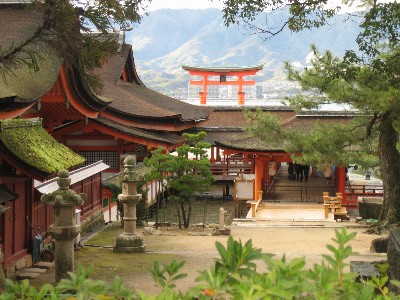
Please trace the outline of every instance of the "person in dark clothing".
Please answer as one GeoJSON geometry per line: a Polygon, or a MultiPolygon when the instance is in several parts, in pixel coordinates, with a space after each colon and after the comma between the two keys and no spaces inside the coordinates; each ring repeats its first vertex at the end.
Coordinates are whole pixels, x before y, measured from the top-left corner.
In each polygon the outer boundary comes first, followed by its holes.
{"type": "Polygon", "coordinates": [[[305,182],[309,182],[308,181],[310,166],[308,165],[304,165],[302,166],[304,175],[305,182]]]}
{"type": "Polygon", "coordinates": [[[289,180],[293,180],[294,174],[294,168],[293,163],[288,163],[288,178],[289,180]]]}
{"type": "Polygon", "coordinates": [[[294,164],[296,165],[296,180],[302,182],[303,180],[303,172],[302,165],[298,164],[294,164]]]}

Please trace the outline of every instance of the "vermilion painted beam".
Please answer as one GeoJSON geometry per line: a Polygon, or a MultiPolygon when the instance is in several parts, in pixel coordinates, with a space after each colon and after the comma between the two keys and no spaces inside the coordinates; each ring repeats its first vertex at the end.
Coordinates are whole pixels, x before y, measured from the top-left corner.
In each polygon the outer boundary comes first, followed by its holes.
{"type": "Polygon", "coordinates": [[[346,178],[345,168],[343,167],[336,167],[336,177],[337,191],[341,193],[342,193],[342,203],[346,204],[347,203],[345,189],[346,181],[345,177],[346,178]]]}
{"type": "Polygon", "coordinates": [[[12,111],[10,111],[0,112],[0,120],[11,119],[19,116],[25,112],[35,104],[33,103],[27,107],[20,109],[12,111]]]}
{"type": "Polygon", "coordinates": [[[118,145],[112,146],[90,146],[72,145],[67,146],[70,148],[74,151],[114,151],[118,152],[118,145]]]}
{"type": "Polygon", "coordinates": [[[75,140],[114,140],[116,139],[112,136],[105,135],[101,134],[96,135],[90,134],[85,134],[83,135],[72,135],[68,136],[67,135],[68,139],[75,140]]]}
{"type": "Polygon", "coordinates": [[[66,98],[65,99],[65,95],[54,95],[46,94],[41,97],[41,101],[44,103],[64,103],[66,98]]]}
{"type": "MultiPolygon", "coordinates": [[[[207,80],[207,85],[238,85],[240,84],[240,80],[222,82],[218,81],[215,81],[207,80]]],[[[253,80],[243,80],[241,83],[241,84],[246,85],[255,85],[257,81],[253,80]]],[[[203,85],[203,80],[191,80],[188,82],[192,85],[203,85]]]]}
{"type": "Polygon", "coordinates": [[[260,70],[254,70],[240,71],[222,72],[214,71],[216,72],[206,71],[200,71],[188,70],[189,74],[195,76],[219,76],[223,75],[228,76],[249,76],[254,75],[260,70]]]}
{"type": "Polygon", "coordinates": [[[92,109],[81,103],[74,95],[69,84],[68,83],[65,66],[63,65],[60,72],[60,77],[62,84],[62,86],[64,90],[67,95],[70,102],[72,106],[84,115],[90,118],[97,118],[99,113],[99,112],[92,109]]]}

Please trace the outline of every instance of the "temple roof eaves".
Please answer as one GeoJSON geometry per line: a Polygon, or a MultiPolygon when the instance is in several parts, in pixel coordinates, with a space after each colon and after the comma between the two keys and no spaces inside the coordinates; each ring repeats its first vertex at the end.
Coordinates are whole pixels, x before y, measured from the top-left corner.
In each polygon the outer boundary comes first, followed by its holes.
{"type": "Polygon", "coordinates": [[[248,66],[234,66],[216,67],[196,66],[186,65],[182,65],[182,68],[187,71],[201,71],[208,72],[223,73],[241,71],[259,71],[263,69],[264,65],[265,64],[258,64],[260,65],[248,66]]]}

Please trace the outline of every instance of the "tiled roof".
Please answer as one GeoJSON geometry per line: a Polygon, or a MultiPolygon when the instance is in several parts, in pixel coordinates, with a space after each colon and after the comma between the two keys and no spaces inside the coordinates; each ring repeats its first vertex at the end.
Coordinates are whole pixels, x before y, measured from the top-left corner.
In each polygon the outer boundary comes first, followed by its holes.
{"type": "Polygon", "coordinates": [[[127,82],[119,79],[122,73],[123,68],[129,58],[129,54],[131,49],[131,45],[124,45],[120,53],[110,58],[101,68],[95,71],[98,76],[102,80],[103,86],[101,90],[98,94],[112,100],[112,103],[107,107],[107,111],[110,111],[127,116],[132,116],[146,118],[173,118],[184,122],[205,119],[210,115],[213,109],[208,107],[202,107],[188,104],[175,99],[152,90],[144,86],[138,77],[132,78],[132,82],[127,82]]]}
{"type": "Polygon", "coordinates": [[[214,67],[198,66],[194,66],[184,65],[181,67],[185,70],[203,71],[216,72],[222,72],[241,71],[245,71],[262,70],[264,66],[264,64],[259,64],[261,65],[249,66],[234,66],[228,67],[230,66],[224,67],[214,67]]]}
{"type": "Polygon", "coordinates": [[[289,130],[302,130],[303,132],[307,132],[311,130],[316,123],[316,122],[323,123],[331,123],[333,124],[344,123],[348,121],[350,117],[350,115],[344,116],[336,116],[332,115],[320,116],[302,116],[300,115],[288,122],[283,124],[282,125],[283,128],[289,130]]]}
{"type": "Polygon", "coordinates": [[[181,136],[174,134],[158,132],[155,132],[139,129],[135,127],[129,126],[112,121],[102,118],[95,119],[90,120],[113,129],[125,134],[140,138],[147,139],[168,144],[171,145],[175,145],[179,144],[184,141],[181,136]]]}
{"type": "Polygon", "coordinates": [[[115,111],[121,114],[135,116],[145,118],[172,118],[177,119],[180,121],[192,121],[204,119],[208,117],[213,110],[209,108],[204,108],[187,104],[154,91],[142,86],[127,82],[120,81],[115,85],[104,84],[104,91],[103,96],[114,99],[110,106],[106,109],[109,111],[115,111]]]}
{"type": "MultiPolygon", "coordinates": [[[[0,46],[3,51],[10,51],[18,47],[22,47],[19,52],[1,63],[7,68],[7,64],[12,66],[12,72],[5,72],[1,74],[0,79],[0,97],[1,101],[13,99],[22,102],[29,102],[35,100],[49,90],[56,80],[63,60],[55,54],[50,48],[47,43],[35,36],[39,27],[44,23],[43,14],[28,8],[17,8],[14,6],[0,5],[0,46]],[[26,59],[29,54],[34,53],[38,60],[38,70],[34,72],[32,68],[26,63],[21,63],[22,60],[26,59]],[[25,45],[28,40],[30,42],[25,45]]],[[[41,34],[46,34],[45,30],[41,34]]]]}
{"type": "MultiPolygon", "coordinates": [[[[78,169],[70,172],[71,185],[75,183],[79,182],[91,176],[99,173],[109,168],[109,166],[102,161],[97,162],[92,164],[78,169]]],[[[57,183],[58,177],[49,180],[44,182],[40,182],[36,180],[34,182],[34,186],[40,193],[45,194],[51,193],[59,188],[57,183]]]]}
{"type": "Polygon", "coordinates": [[[41,119],[14,119],[1,122],[0,143],[5,151],[11,153],[14,157],[28,166],[35,169],[43,178],[43,174],[52,175],[62,169],[67,169],[84,163],[84,158],[75,153],[67,147],[55,140],[41,125],[41,119]]]}
{"type": "MultiPolygon", "coordinates": [[[[228,116],[235,116],[235,114],[226,113],[226,117],[223,117],[224,113],[221,113],[218,119],[226,121],[225,123],[225,127],[214,128],[207,127],[208,124],[200,129],[207,131],[207,141],[218,146],[240,151],[265,152],[280,152],[284,151],[285,145],[283,142],[278,143],[270,141],[261,141],[259,138],[251,136],[244,131],[240,131],[226,126],[228,116]]],[[[289,130],[300,130],[304,132],[310,131],[317,122],[327,124],[331,123],[333,124],[344,123],[348,121],[350,117],[354,116],[354,113],[350,114],[336,113],[326,113],[317,115],[307,114],[302,114],[298,115],[288,112],[275,112],[281,120],[282,128],[289,130]]],[[[214,113],[209,120],[212,121],[214,113]]]]}
{"type": "MultiPolygon", "coordinates": [[[[244,112],[242,108],[238,108],[234,109],[230,109],[215,109],[213,113],[212,113],[207,120],[197,125],[196,127],[207,129],[216,128],[244,128],[249,123],[245,116],[244,112]]],[[[282,123],[286,123],[296,117],[296,113],[292,110],[283,109],[275,110],[277,109],[268,111],[276,115],[280,119],[282,123]]]]}
{"type": "Polygon", "coordinates": [[[110,84],[116,84],[120,79],[123,70],[127,61],[129,54],[131,50],[131,45],[123,44],[120,51],[116,54],[108,58],[106,62],[99,68],[95,69],[94,72],[102,81],[102,82],[106,82],[110,84]]]}
{"type": "Polygon", "coordinates": [[[20,46],[33,36],[39,27],[43,24],[44,18],[43,13],[29,9],[16,9],[12,7],[0,5],[0,30],[2,33],[0,36],[0,44],[2,49],[15,48],[20,46]]]}
{"type": "Polygon", "coordinates": [[[284,146],[281,142],[279,146],[278,146],[261,140],[257,138],[249,136],[241,139],[227,141],[217,142],[215,144],[223,148],[227,148],[229,149],[241,151],[260,152],[284,152],[284,146]]]}
{"type": "Polygon", "coordinates": [[[230,131],[209,131],[205,132],[207,133],[206,137],[204,141],[209,143],[214,146],[216,142],[220,142],[233,141],[239,140],[245,137],[248,137],[248,135],[245,131],[239,130],[234,130],[230,131]]]}

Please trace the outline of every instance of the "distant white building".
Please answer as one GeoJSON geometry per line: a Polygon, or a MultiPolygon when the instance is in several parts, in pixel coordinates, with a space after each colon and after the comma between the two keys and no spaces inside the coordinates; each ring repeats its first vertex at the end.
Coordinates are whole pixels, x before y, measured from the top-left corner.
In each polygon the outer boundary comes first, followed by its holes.
{"type": "MultiPolygon", "coordinates": [[[[234,85],[224,85],[220,86],[216,85],[208,85],[207,88],[207,99],[237,99],[238,95],[238,86],[234,85]]],[[[253,100],[258,99],[263,99],[263,88],[260,84],[255,86],[243,86],[243,91],[245,94],[245,99],[253,100]]],[[[198,85],[192,85],[188,84],[187,89],[187,99],[199,99],[199,94],[202,90],[202,86],[198,85]]]]}

